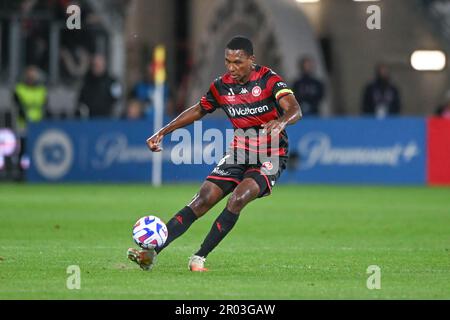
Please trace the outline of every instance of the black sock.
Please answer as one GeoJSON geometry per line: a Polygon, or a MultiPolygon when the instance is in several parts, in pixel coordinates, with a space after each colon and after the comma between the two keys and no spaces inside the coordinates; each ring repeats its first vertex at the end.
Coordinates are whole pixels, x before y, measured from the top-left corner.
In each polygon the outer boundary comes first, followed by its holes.
{"type": "Polygon", "coordinates": [[[219,243],[231,230],[239,218],[239,214],[235,214],[231,212],[225,208],[215,221],[209,233],[202,244],[200,250],[195,254],[202,257],[206,257],[219,243]]]}
{"type": "Polygon", "coordinates": [[[168,231],[168,237],[165,243],[162,247],[156,249],[155,251],[158,253],[170,244],[174,240],[183,234],[192,224],[197,218],[197,217],[193,211],[188,205],[181,210],[166,224],[168,231]]]}

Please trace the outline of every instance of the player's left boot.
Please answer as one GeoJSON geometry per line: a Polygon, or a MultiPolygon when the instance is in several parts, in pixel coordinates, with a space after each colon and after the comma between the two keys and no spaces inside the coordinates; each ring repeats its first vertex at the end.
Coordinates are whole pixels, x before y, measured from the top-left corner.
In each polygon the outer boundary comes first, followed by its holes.
{"type": "Polygon", "coordinates": [[[190,271],[197,272],[204,272],[209,270],[203,266],[206,260],[206,258],[200,256],[194,255],[190,258],[188,266],[190,271]]]}
{"type": "Polygon", "coordinates": [[[127,251],[127,255],[130,260],[138,264],[144,271],[148,271],[152,269],[156,261],[157,254],[155,250],[153,249],[147,249],[137,250],[133,248],[129,248],[127,251]]]}

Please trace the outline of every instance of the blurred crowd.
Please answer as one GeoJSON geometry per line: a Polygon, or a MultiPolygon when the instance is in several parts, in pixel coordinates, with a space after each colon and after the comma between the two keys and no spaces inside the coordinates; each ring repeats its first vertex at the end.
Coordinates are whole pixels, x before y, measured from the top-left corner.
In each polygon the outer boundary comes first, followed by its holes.
{"type": "MultiPolygon", "coordinates": [[[[111,74],[111,57],[108,48],[109,38],[100,17],[87,5],[88,1],[50,0],[24,0],[12,1],[0,0],[0,128],[10,128],[16,133],[19,153],[6,160],[15,162],[11,166],[20,170],[19,179],[23,178],[23,173],[29,163],[27,155],[24,154],[27,134],[27,128],[29,124],[49,119],[96,119],[100,118],[146,119],[153,121],[154,98],[155,86],[153,79],[154,75],[154,67],[149,58],[144,62],[147,66],[142,69],[142,79],[126,88],[123,78],[119,78],[111,74]],[[67,7],[74,4],[83,8],[81,18],[83,27],[79,30],[70,30],[66,29],[67,7]],[[14,57],[17,62],[15,74],[11,56],[11,38],[15,35],[18,48],[14,57]],[[52,65],[51,51],[55,49],[55,34],[57,39],[56,47],[57,73],[52,65]]],[[[164,102],[167,113],[172,103],[167,85],[164,90],[164,102]]],[[[0,175],[4,173],[1,169],[5,166],[10,166],[0,154],[0,175]]]]}
{"type": "MultiPolygon", "coordinates": [[[[14,98],[14,108],[21,121],[38,121],[44,118],[97,118],[120,117],[132,119],[151,118],[153,114],[153,96],[155,87],[153,81],[154,67],[151,61],[147,61],[140,81],[134,84],[125,93],[124,79],[119,79],[110,73],[110,59],[107,48],[108,34],[100,22],[101,18],[92,11],[86,1],[52,0],[23,0],[14,2],[1,0],[0,5],[1,11],[18,13],[21,33],[20,58],[20,72],[18,83],[7,86],[14,98]],[[52,25],[64,26],[67,18],[66,8],[72,4],[79,5],[84,9],[81,16],[83,28],[79,30],[72,30],[62,27],[58,30],[58,69],[56,83],[51,81],[50,52],[50,41],[52,25]],[[70,107],[59,108],[60,100],[65,100],[70,107]],[[59,88],[69,88],[62,92],[62,97],[58,97],[59,88]],[[39,116],[32,115],[39,109],[39,116]]],[[[0,29],[2,33],[1,58],[2,83],[6,83],[10,61],[8,61],[9,43],[8,36],[12,24],[4,23],[0,29]]],[[[164,94],[167,113],[173,111],[171,93],[166,85],[164,94]]]]}
{"type": "MultiPolygon", "coordinates": [[[[23,173],[29,162],[24,154],[28,124],[48,119],[96,119],[107,118],[154,121],[156,85],[154,81],[155,67],[151,60],[150,48],[135,61],[136,70],[141,70],[140,80],[126,82],[123,74],[119,77],[111,73],[110,36],[100,16],[88,4],[89,0],[20,0],[14,1],[0,0],[0,128],[11,127],[18,136],[20,154],[13,160],[23,173]],[[74,4],[84,8],[81,17],[83,27],[79,30],[70,30],[65,27],[68,6],[74,4]],[[18,43],[16,72],[10,63],[13,28],[20,30],[16,35],[18,43]]],[[[360,115],[381,119],[402,114],[402,98],[388,64],[380,63],[374,67],[373,79],[368,79],[360,93],[360,115]]],[[[318,74],[314,56],[299,56],[297,76],[288,82],[301,106],[304,118],[324,116],[324,106],[334,99],[330,87],[318,74]]],[[[188,38],[176,38],[176,66],[169,75],[173,88],[166,84],[163,89],[164,114],[173,117],[185,109],[193,74],[193,66],[188,38]]],[[[450,119],[450,90],[440,105],[435,107],[435,115],[450,119]]],[[[296,164],[298,155],[292,154],[292,163],[296,164]]],[[[3,159],[0,155],[0,169],[4,166],[3,159]]],[[[181,35],[186,32],[180,28],[181,35]]],[[[122,0],[110,0],[118,3],[122,0]]]]}
{"type": "MultiPolygon", "coordinates": [[[[62,118],[97,118],[120,117],[126,119],[152,119],[154,112],[153,96],[155,91],[154,76],[154,66],[149,60],[143,68],[141,80],[128,86],[109,72],[109,59],[106,48],[107,33],[102,27],[101,20],[84,1],[54,0],[23,0],[15,2],[2,1],[1,6],[20,12],[24,54],[21,80],[10,87],[18,120],[21,127],[27,121],[39,121],[47,117],[62,118]],[[79,30],[60,29],[58,48],[58,71],[57,84],[49,82],[50,21],[64,23],[67,17],[66,8],[72,4],[83,5],[83,28],[79,30]],[[72,103],[68,103],[67,92],[62,91],[60,100],[71,105],[70,112],[60,112],[49,107],[58,95],[57,87],[61,86],[72,88],[72,103]],[[51,92],[53,100],[49,102],[51,92]]],[[[381,63],[375,67],[374,78],[366,84],[361,94],[360,114],[367,116],[374,116],[378,118],[402,114],[401,94],[392,80],[388,65],[381,63]]],[[[316,62],[312,56],[299,57],[297,79],[292,79],[291,86],[297,99],[301,104],[304,117],[323,115],[322,106],[328,93],[324,81],[316,75],[316,62]]],[[[166,85],[164,89],[164,101],[166,114],[175,115],[181,111],[186,100],[186,92],[188,85],[185,80],[190,76],[184,76],[171,83],[178,83],[177,88],[170,88],[166,85]]],[[[450,93],[443,105],[436,107],[436,115],[448,117],[450,93]]],[[[1,49],[5,51],[4,44],[1,49]]]]}

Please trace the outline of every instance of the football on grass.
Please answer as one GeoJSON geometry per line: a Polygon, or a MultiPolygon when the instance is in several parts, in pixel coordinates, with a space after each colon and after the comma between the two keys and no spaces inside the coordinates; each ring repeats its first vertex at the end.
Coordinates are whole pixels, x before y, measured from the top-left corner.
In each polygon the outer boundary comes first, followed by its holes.
{"type": "Polygon", "coordinates": [[[159,218],[155,216],[146,216],[141,218],[137,221],[133,227],[133,238],[136,244],[142,248],[145,249],[155,248],[163,246],[166,240],[167,240],[168,232],[167,228],[164,222],[159,218]]]}

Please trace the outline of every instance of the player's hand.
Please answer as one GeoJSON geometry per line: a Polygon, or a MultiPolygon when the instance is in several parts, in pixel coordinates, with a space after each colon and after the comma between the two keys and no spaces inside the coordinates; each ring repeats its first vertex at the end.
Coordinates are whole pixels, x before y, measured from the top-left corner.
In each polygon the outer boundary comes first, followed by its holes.
{"type": "Polygon", "coordinates": [[[154,135],[147,139],[146,144],[147,142],[147,145],[152,152],[160,152],[162,149],[160,145],[163,138],[163,135],[157,132],[154,135]]]}
{"type": "Polygon", "coordinates": [[[283,131],[286,126],[286,123],[278,119],[274,120],[272,120],[262,125],[263,129],[263,134],[268,134],[277,135],[283,131]]]}

